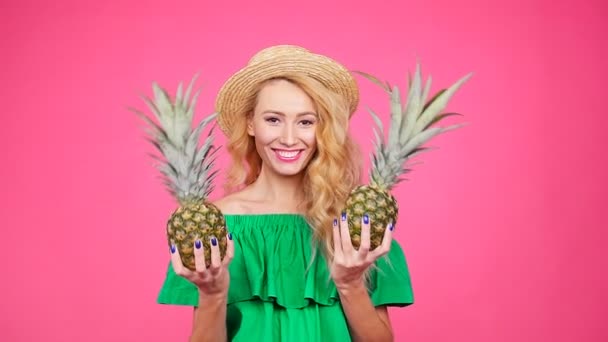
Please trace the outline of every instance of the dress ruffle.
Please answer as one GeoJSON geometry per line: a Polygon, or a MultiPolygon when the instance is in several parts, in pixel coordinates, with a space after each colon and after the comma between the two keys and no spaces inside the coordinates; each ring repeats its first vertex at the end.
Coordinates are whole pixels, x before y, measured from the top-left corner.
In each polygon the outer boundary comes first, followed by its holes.
{"type": "Polygon", "coordinates": [[[235,246],[235,255],[242,256],[233,260],[230,267],[232,285],[228,295],[228,303],[254,299],[270,301],[287,308],[301,308],[307,306],[310,300],[323,305],[332,305],[338,297],[335,287],[329,280],[329,274],[323,258],[319,255],[313,260],[311,244],[311,232],[302,216],[295,215],[249,215],[245,216],[233,216],[228,219],[227,225],[234,236],[235,246]]]}
{"type": "MultiPolygon", "coordinates": [[[[303,216],[292,214],[263,214],[261,215],[225,215],[227,228],[232,233],[235,244],[235,254],[229,268],[231,280],[228,296],[228,304],[253,300],[272,302],[279,306],[289,309],[295,309],[307,307],[313,302],[319,305],[330,306],[340,300],[330,275],[323,255],[311,245],[312,232],[303,216]]],[[[374,306],[384,305],[405,306],[414,302],[409,273],[404,255],[398,243],[394,240],[389,254],[376,262],[377,268],[372,270],[369,293],[374,306]]],[[[177,275],[169,264],[164,284],[158,296],[158,303],[194,306],[198,306],[198,295],[196,287],[185,279],[177,275]]]]}

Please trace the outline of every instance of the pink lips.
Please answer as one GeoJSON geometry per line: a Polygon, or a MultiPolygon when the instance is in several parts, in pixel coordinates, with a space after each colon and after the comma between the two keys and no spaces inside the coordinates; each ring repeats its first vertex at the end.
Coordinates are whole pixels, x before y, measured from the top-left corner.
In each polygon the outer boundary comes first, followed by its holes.
{"type": "Polygon", "coordinates": [[[302,154],[302,150],[292,150],[294,151],[286,150],[274,150],[276,158],[283,162],[294,162],[298,160],[302,154]]]}

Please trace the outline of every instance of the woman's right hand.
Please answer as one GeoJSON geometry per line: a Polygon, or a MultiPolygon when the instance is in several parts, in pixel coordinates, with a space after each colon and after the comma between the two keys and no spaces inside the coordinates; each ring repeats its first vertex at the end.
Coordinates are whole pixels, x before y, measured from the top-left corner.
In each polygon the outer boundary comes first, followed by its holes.
{"type": "Polygon", "coordinates": [[[195,262],[195,271],[190,270],[183,265],[178,249],[173,247],[171,249],[171,261],[175,273],[185,278],[197,286],[199,290],[199,295],[204,296],[227,296],[230,281],[230,277],[228,267],[234,255],[234,244],[232,239],[232,235],[228,232],[227,237],[227,245],[226,254],[223,260],[221,260],[218,243],[214,245],[210,240],[211,252],[211,263],[207,269],[204,254],[204,244],[195,242],[194,250],[195,262]]]}

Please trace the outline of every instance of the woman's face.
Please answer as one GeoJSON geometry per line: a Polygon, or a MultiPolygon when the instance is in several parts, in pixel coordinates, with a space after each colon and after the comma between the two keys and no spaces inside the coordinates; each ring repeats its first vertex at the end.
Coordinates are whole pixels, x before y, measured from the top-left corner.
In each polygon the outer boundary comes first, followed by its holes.
{"type": "Polygon", "coordinates": [[[316,150],[316,139],[315,132],[317,128],[319,119],[314,107],[312,99],[298,86],[285,80],[275,80],[266,84],[259,93],[256,106],[253,114],[248,123],[248,134],[254,137],[257,151],[268,170],[283,176],[295,176],[304,170],[316,150]]]}

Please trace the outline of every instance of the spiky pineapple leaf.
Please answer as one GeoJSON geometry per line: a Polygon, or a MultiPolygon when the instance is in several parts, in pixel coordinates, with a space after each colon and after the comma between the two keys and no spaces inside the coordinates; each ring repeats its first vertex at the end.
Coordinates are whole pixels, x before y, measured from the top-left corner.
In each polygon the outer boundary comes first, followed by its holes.
{"type": "Polygon", "coordinates": [[[182,204],[195,200],[204,199],[213,189],[211,183],[217,172],[211,172],[215,158],[211,158],[217,150],[213,144],[212,127],[202,147],[198,148],[198,143],[203,130],[216,118],[216,113],[208,116],[193,128],[192,120],[196,103],[201,90],[195,91],[193,95],[193,87],[198,75],[195,75],[184,92],[183,83],[179,83],[174,101],[168,91],[154,82],[152,86],[153,90],[153,98],[142,96],[143,101],[158,120],[158,125],[141,111],[131,109],[149,125],[149,140],[165,159],[157,158],[160,162],[158,168],[170,193],[182,204]]]}
{"type": "MultiPolygon", "coordinates": [[[[421,91],[421,70],[420,65],[417,65],[413,81],[409,89],[405,113],[406,117],[405,126],[400,122],[398,127],[399,133],[399,143],[402,145],[406,144],[411,138],[420,109],[421,101],[420,103],[421,91]]],[[[393,125],[392,121],[390,125],[393,125]]]]}
{"type": "Polygon", "coordinates": [[[183,101],[183,85],[181,81],[178,85],[178,87],[175,98],[175,107],[182,107],[184,106],[183,101]]]}
{"type": "Polygon", "coordinates": [[[154,114],[156,118],[159,121],[161,128],[162,126],[164,131],[164,124],[162,120],[161,114],[159,110],[152,99],[144,95],[140,95],[140,97],[144,103],[148,106],[149,110],[154,114]]]}
{"type": "Polygon", "coordinates": [[[455,93],[472,75],[471,72],[463,77],[450,87],[433,101],[430,104],[422,113],[419,119],[416,124],[415,133],[419,133],[423,128],[427,126],[429,122],[445,108],[451,98],[455,93]]]}
{"type": "Polygon", "coordinates": [[[450,126],[444,127],[442,127],[442,133],[444,133],[461,128],[469,125],[469,123],[467,122],[461,122],[463,123],[454,124],[450,126]]]}
{"type": "Polygon", "coordinates": [[[377,114],[371,108],[367,107],[366,108],[367,110],[370,114],[375,123],[377,128],[378,128],[382,135],[383,136],[384,136],[383,125],[381,120],[377,114]]]}
{"type": "Polygon", "coordinates": [[[423,110],[423,112],[427,105],[427,99],[430,92],[430,90],[432,83],[432,77],[429,75],[427,79],[427,81],[425,87],[421,96],[421,102],[424,103],[423,110]]]}
{"type": "Polygon", "coordinates": [[[422,111],[418,114],[422,114],[433,102],[437,100],[437,98],[447,91],[447,89],[441,89],[430,98],[425,104],[422,111]]]}
{"type": "MultiPolygon", "coordinates": [[[[187,115],[190,121],[193,117],[194,109],[198,100],[198,98],[200,94],[200,90],[196,91],[187,108],[187,115]]],[[[212,114],[214,118],[215,118],[215,114],[212,114]]]]}
{"type": "MultiPolygon", "coordinates": [[[[408,160],[410,160],[415,157],[422,153],[437,149],[437,147],[417,147],[410,152],[408,156],[408,160]]],[[[407,166],[410,166],[410,168],[412,164],[411,164],[407,166]]]]}
{"type": "Polygon", "coordinates": [[[390,94],[391,90],[391,87],[388,87],[388,84],[385,84],[376,77],[368,73],[363,72],[354,70],[353,72],[359,74],[374,83],[381,87],[383,90],[390,94]]]}
{"type": "Polygon", "coordinates": [[[155,81],[153,85],[154,103],[160,115],[161,125],[166,129],[167,133],[171,140],[179,146],[181,146],[181,136],[179,140],[176,134],[176,116],[174,112],[170,97],[165,90],[160,87],[155,81]]]}
{"type": "Polygon", "coordinates": [[[394,87],[390,95],[390,123],[388,141],[388,146],[394,146],[399,143],[400,139],[399,133],[402,125],[403,115],[403,111],[399,89],[398,87],[394,87]]]}
{"type": "MultiPolygon", "coordinates": [[[[195,74],[190,83],[184,95],[184,100],[189,99],[194,85],[197,80],[199,76],[198,72],[197,74],[195,74]]],[[[192,104],[191,107],[193,107],[192,104]]]]}
{"type": "Polygon", "coordinates": [[[390,97],[391,118],[389,126],[389,132],[386,144],[383,139],[384,133],[381,121],[376,113],[369,109],[376,124],[374,150],[371,156],[372,167],[370,171],[371,183],[382,188],[390,190],[393,186],[401,181],[400,176],[411,171],[411,165],[406,166],[408,159],[432,149],[421,146],[439,134],[464,126],[464,124],[459,124],[446,127],[430,127],[447,117],[462,114],[454,113],[438,114],[444,108],[451,97],[472,74],[467,75],[450,87],[437,93],[427,103],[427,99],[433,79],[429,76],[423,90],[420,64],[418,62],[413,77],[408,71],[408,84],[409,88],[406,105],[402,105],[398,87],[394,87],[387,89],[385,84],[378,79],[366,73],[360,73],[389,93],[390,97]]]}
{"type": "Polygon", "coordinates": [[[423,132],[420,133],[413,137],[403,148],[401,152],[401,156],[405,158],[409,155],[411,151],[425,143],[433,137],[441,133],[441,127],[432,127],[423,132]]]}
{"type": "Polygon", "coordinates": [[[408,88],[409,90],[412,86],[412,78],[411,71],[408,70],[407,75],[407,80],[408,88]]]}
{"type": "Polygon", "coordinates": [[[165,163],[158,165],[157,168],[161,173],[171,181],[171,183],[178,183],[178,172],[171,165],[167,163],[165,163]]]}
{"type": "Polygon", "coordinates": [[[450,116],[463,116],[462,114],[454,112],[450,112],[452,113],[445,113],[437,115],[427,126],[422,129],[425,130],[437,123],[443,119],[450,116]]]}
{"type": "Polygon", "coordinates": [[[156,137],[157,136],[164,138],[166,138],[166,135],[163,129],[141,111],[137,109],[131,107],[127,107],[127,111],[128,110],[134,113],[147,124],[148,124],[147,128],[150,130],[148,134],[156,137]]]}

